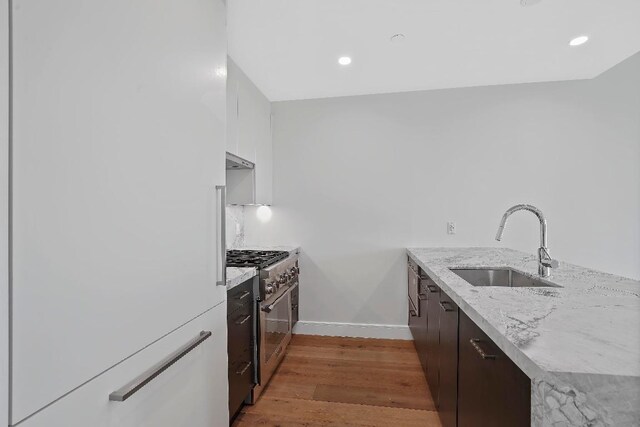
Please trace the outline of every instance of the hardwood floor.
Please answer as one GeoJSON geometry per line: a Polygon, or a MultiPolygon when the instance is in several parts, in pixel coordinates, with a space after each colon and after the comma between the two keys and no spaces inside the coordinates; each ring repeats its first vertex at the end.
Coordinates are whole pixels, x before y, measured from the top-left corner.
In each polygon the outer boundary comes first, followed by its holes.
{"type": "Polygon", "coordinates": [[[428,427],[441,425],[416,353],[411,341],[294,335],[284,360],[256,405],[244,407],[234,423],[233,427],[260,426],[274,426],[285,427],[296,426],[387,427],[391,426],[406,427],[428,427]]]}

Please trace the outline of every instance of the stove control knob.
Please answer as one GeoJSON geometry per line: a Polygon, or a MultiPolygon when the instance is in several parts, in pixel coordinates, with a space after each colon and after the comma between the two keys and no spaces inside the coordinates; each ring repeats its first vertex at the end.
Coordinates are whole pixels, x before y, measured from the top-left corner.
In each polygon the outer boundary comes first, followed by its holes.
{"type": "Polygon", "coordinates": [[[269,283],[265,285],[265,293],[268,295],[270,295],[274,293],[275,292],[275,288],[274,285],[269,283]]]}
{"type": "Polygon", "coordinates": [[[287,280],[286,273],[285,273],[278,276],[278,282],[280,285],[284,285],[285,284],[287,280]]]}
{"type": "Polygon", "coordinates": [[[298,273],[297,272],[296,267],[292,267],[289,271],[289,273],[292,277],[293,276],[298,273]]]}

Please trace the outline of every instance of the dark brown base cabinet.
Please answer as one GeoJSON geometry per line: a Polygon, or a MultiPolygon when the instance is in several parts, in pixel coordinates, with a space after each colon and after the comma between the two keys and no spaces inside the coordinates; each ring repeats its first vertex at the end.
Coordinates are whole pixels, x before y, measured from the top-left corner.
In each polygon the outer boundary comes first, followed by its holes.
{"type": "Polygon", "coordinates": [[[438,370],[439,379],[438,390],[438,411],[443,427],[456,427],[457,423],[458,374],[458,320],[459,310],[457,305],[442,291],[440,291],[439,306],[440,310],[439,329],[438,370]]]}
{"type": "Polygon", "coordinates": [[[409,299],[409,325],[420,360],[443,427],[530,427],[530,380],[434,282],[418,269],[420,286],[418,295],[419,307],[415,307],[409,299]]]}
{"type": "Polygon", "coordinates": [[[254,297],[257,284],[257,278],[253,278],[235,287],[227,292],[227,311],[228,352],[229,415],[232,420],[238,412],[249,395],[255,383],[255,367],[254,363],[256,306],[254,297]]]}
{"type": "Polygon", "coordinates": [[[426,372],[426,355],[427,333],[427,296],[425,286],[424,286],[426,277],[419,274],[419,270],[416,264],[410,262],[408,271],[409,273],[409,295],[408,302],[409,316],[408,323],[423,370],[426,372]],[[410,290],[415,288],[415,293],[410,290]]]}
{"type": "Polygon", "coordinates": [[[493,342],[476,324],[460,310],[459,342],[458,427],[527,427],[531,425],[530,416],[531,404],[530,400],[531,388],[530,380],[493,342]]]}

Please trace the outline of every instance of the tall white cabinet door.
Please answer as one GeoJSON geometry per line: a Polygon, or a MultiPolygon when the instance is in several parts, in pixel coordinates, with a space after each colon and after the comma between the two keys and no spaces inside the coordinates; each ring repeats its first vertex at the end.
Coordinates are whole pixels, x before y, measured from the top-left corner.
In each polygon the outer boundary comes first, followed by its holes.
{"type": "Polygon", "coordinates": [[[227,342],[225,321],[227,305],[223,303],[117,366],[24,421],[19,427],[228,427],[227,342]],[[171,355],[178,349],[199,335],[201,331],[211,331],[212,335],[123,402],[109,401],[108,395],[135,378],[161,360],[171,355]]]}
{"type": "Polygon", "coordinates": [[[14,424],[223,300],[226,290],[216,286],[215,185],[225,182],[225,76],[215,70],[226,64],[225,6],[221,0],[13,0],[13,117],[14,123],[12,193],[12,420],[14,424]]]}

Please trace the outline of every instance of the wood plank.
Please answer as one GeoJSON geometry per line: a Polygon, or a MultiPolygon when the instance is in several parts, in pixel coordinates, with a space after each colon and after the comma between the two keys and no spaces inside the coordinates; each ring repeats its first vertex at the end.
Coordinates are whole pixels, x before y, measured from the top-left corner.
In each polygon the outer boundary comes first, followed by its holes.
{"type": "Polygon", "coordinates": [[[234,424],[234,427],[261,426],[297,427],[301,426],[312,427],[338,426],[343,427],[388,427],[392,426],[413,427],[440,427],[440,423],[436,412],[431,411],[396,408],[307,400],[271,398],[264,394],[259,402],[252,407],[245,407],[234,424]]]}
{"type": "Polygon", "coordinates": [[[427,393],[426,388],[422,390],[415,390],[408,388],[399,392],[396,390],[391,390],[383,386],[379,387],[372,386],[364,387],[359,387],[347,385],[333,385],[319,384],[315,389],[313,399],[327,402],[348,403],[377,406],[381,406],[410,409],[416,409],[434,411],[435,407],[430,399],[425,399],[425,395],[421,395],[420,392],[427,393]]]}
{"type": "Polygon", "coordinates": [[[412,341],[294,335],[283,361],[255,406],[245,406],[235,421],[234,427],[256,426],[337,426],[346,427],[407,426],[440,426],[439,419],[412,341]]]}

